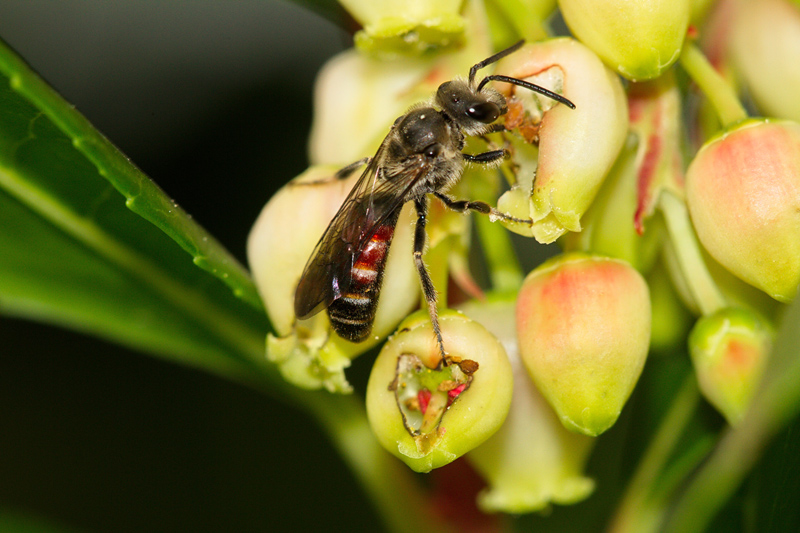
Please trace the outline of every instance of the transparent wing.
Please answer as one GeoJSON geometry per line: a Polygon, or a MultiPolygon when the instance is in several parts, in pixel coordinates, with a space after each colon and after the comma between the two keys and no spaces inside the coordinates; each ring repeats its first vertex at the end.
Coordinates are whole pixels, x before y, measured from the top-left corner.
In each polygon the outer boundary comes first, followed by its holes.
{"type": "Polygon", "coordinates": [[[376,153],[334,217],[312,253],[299,282],[295,296],[295,314],[300,319],[308,318],[326,308],[335,300],[348,291],[351,283],[351,270],[354,263],[378,228],[409,199],[409,194],[415,184],[426,175],[430,167],[419,161],[405,167],[403,171],[388,181],[384,176],[384,166],[386,140],[376,153]]]}

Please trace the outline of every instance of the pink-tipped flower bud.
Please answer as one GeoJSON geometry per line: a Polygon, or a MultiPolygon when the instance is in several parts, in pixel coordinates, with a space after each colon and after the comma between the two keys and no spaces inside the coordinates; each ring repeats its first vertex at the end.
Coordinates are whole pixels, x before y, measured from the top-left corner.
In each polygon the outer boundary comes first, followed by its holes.
{"type": "Polygon", "coordinates": [[[704,247],[715,259],[732,273],[780,301],[788,302],[796,295],[800,280],[800,125],[786,121],[750,120],[714,137],[703,146],[689,166],[686,181],[686,197],[693,224],[704,247]]]}
{"type": "MultiPolygon", "coordinates": [[[[343,374],[352,357],[364,352],[392,331],[397,323],[418,304],[419,282],[412,258],[412,237],[413,217],[410,209],[406,208],[398,221],[385,267],[384,285],[392,288],[381,292],[371,337],[363,343],[355,344],[338,337],[331,331],[326,313],[322,312],[298,324],[294,314],[295,290],[305,266],[315,246],[354,183],[358,173],[345,180],[334,178],[336,169],[327,165],[311,168],[278,191],[262,210],[248,238],[247,253],[251,270],[275,332],[268,337],[267,357],[278,365],[286,379],[304,388],[326,388],[332,391],[345,392],[351,390],[343,374]]],[[[318,280],[323,284],[331,280],[318,280]]]]}
{"type": "Polygon", "coordinates": [[[482,303],[473,302],[462,308],[465,313],[485,326],[501,341],[507,352],[514,374],[513,396],[508,416],[501,428],[484,443],[465,456],[489,484],[478,496],[478,505],[485,512],[525,513],[545,510],[552,504],[572,504],[587,498],[594,489],[594,481],[582,473],[595,439],[566,430],[548,403],[535,387],[519,357],[514,314],[515,308],[514,301],[482,303]]]}
{"type": "Polygon", "coordinates": [[[737,423],[743,416],[759,382],[774,338],[774,332],[771,326],[754,312],[741,308],[727,308],[699,319],[689,337],[690,352],[701,390],[708,401],[714,405],[732,425],[737,423]]]}
{"type": "Polygon", "coordinates": [[[732,26],[729,31],[731,58],[734,66],[743,79],[762,113],[766,115],[800,121],[800,60],[800,3],[784,0],[737,1],[732,26]]]}
{"type": "Polygon", "coordinates": [[[568,254],[547,261],[528,275],[518,296],[517,309],[517,327],[521,357],[538,388],[555,410],[565,427],[592,436],[598,435],[613,425],[636,384],[647,356],[651,326],[651,310],[648,287],[641,275],[626,262],[610,258],[580,254],[568,254]]]}
{"type": "Polygon", "coordinates": [[[690,15],[690,0],[559,0],[559,6],[566,22],[573,34],[595,52],[610,66],[626,78],[635,81],[642,81],[658,77],[677,60],[685,37],[690,15]]]}
{"type": "Polygon", "coordinates": [[[515,223],[507,224],[509,229],[549,244],[568,231],[581,232],[580,219],[591,203],[624,143],[628,125],[626,98],[619,77],[608,69],[591,50],[573,39],[560,38],[527,45],[499,62],[495,73],[530,81],[562,94],[577,106],[573,109],[536,95],[527,89],[497,84],[498,89],[506,95],[509,109],[505,124],[507,129],[518,132],[529,142],[538,142],[538,163],[534,153],[531,165],[528,145],[522,146],[511,155],[519,169],[516,185],[499,199],[497,208],[518,218],[533,220],[533,226],[515,223]]]}
{"type": "Polygon", "coordinates": [[[374,433],[383,447],[402,460],[415,471],[426,472],[447,464],[481,444],[501,426],[507,415],[511,399],[513,384],[511,368],[503,346],[483,326],[454,311],[442,312],[439,318],[444,345],[448,353],[448,365],[442,365],[439,349],[429,318],[425,312],[416,313],[403,322],[396,333],[385,344],[372,369],[366,394],[367,414],[374,433]]]}

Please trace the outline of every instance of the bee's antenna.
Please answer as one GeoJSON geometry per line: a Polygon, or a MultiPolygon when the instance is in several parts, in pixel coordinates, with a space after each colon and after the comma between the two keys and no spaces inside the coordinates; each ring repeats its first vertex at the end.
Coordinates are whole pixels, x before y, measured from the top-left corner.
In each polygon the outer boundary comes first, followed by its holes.
{"type": "Polygon", "coordinates": [[[538,85],[519,79],[502,75],[489,75],[482,79],[477,88],[478,93],[489,81],[500,81],[523,87],[548,97],[564,104],[572,109],[576,108],[575,104],[565,97],[538,85]]]}
{"type": "Polygon", "coordinates": [[[483,60],[471,67],[468,80],[471,87],[473,84],[477,71],[486,66],[497,61],[519,49],[525,43],[524,39],[495,54],[488,58],[483,60]]]}

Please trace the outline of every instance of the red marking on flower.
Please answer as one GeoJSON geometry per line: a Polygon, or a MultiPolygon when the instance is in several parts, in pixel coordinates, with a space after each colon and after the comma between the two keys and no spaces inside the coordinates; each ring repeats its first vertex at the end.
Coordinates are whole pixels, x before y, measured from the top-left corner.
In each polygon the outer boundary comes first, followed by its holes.
{"type": "Polygon", "coordinates": [[[652,133],[647,140],[647,149],[637,176],[637,206],[634,218],[635,229],[639,235],[643,235],[644,229],[643,221],[650,202],[653,182],[655,179],[657,166],[662,154],[662,140],[658,133],[652,133]]]}
{"type": "Polygon", "coordinates": [[[687,29],[687,34],[686,34],[689,39],[697,39],[699,35],[699,31],[695,25],[690,24],[687,29]]]}
{"type": "Polygon", "coordinates": [[[470,299],[475,299],[482,302],[486,300],[486,296],[469,271],[469,270],[458,265],[451,268],[451,276],[448,280],[448,306],[453,307],[470,299]]]}
{"type": "Polygon", "coordinates": [[[420,411],[424,414],[428,407],[432,394],[428,389],[421,389],[417,395],[417,399],[419,406],[420,411]]]}
{"type": "Polygon", "coordinates": [[[735,340],[730,340],[727,345],[725,361],[730,373],[740,373],[744,370],[746,371],[752,364],[756,354],[752,346],[735,340]]]}
{"type": "Polygon", "coordinates": [[[629,117],[629,123],[635,123],[639,121],[643,115],[646,108],[646,105],[643,98],[636,98],[631,96],[628,103],[629,117]]]}
{"type": "Polygon", "coordinates": [[[466,383],[463,383],[452,389],[447,392],[448,396],[448,408],[452,404],[459,395],[466,389],[467,385],[466,383]]]}

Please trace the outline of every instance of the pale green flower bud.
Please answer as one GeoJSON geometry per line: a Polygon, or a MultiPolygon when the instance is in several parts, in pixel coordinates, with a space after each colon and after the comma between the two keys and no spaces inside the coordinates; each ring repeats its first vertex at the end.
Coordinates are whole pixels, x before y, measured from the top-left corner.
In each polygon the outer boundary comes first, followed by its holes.
{"type": "Polygon", "coordinates": [[[436,48],[452,46],[462,40],[465,27],[465,22],[459,13],[462,5],[462,0],[338,0],[363,27],[355,36],[355,43],[360,49],[384,55],[405,55],[420,54],[436,48]]]}
{"type": "Polygon", "coordinates": [[[435,85],[420,84],[420,80],[425,79],[432,67],[432,61],[420,59],[400,59],[393,61],[379,61],[351,49],[340,54],[328,61],[317,76],[314,94],[314,115],[309,144],[309,154],[312,164],[328,164],[343,165],[374,154],[395,119],[406,111],[412,104],[429,97],[435,85]]]}
{"type": "Polygon", "coordinates": [[[642,276],[628,264],[620,260],[581,254],[568,254],[547,261],[528,275],[518,296],[517,309],[517,328],[522,359],[538,388],[555,410],[565,427],[592,436],[598,435],[613,425],[636,384],[647,356],[651,326],[651,311],[648,288],[642,276]]]}
{"type": "Polygon", "coordinates": [[[485,326],[496,335],[506,349],[514,374],[513,396],[508,416],[502,427],[484,443],[465,456],[487,481],[489,486],[478,495],[478,506],[486,512],[527,513],[546,509],[553,503],[565,505],[581,501],[590,495],[594,487],[594,480],[583,475],[583,470],[594,442],[593,438],[566,430],[550,406],[535,387],[519,357],[514,313],[516,307],[513,302],[471,303],[462,308],[465,313],[485,326]]]}
{"type": "Polygon", "coordinates": [[[278,191],[263,209],[249,235],[247,249],[249,264],[276,335],[268,338],[267,357],[278,365],[286,379],[304,388],[327,388],[333,391],[350,391],[343,373],[351,358],[365,351],[391,332],[397,323],[415,307],[419,300],[419,282],[412,258],[412,232],[414,220],[410,206],[400,216],[385,267],[384,284],[388,289],[381,292],[371,337],[363,343],[355,344],[344,340],[332,333],[326,314],[322,312],[298,324],[294,315],[294,296],[298,282],[315,246],[357,178],[358,173],[345,180],[334,179],[335,169],[327,165],[311,168],[278,191]]]}
{"type": "Polygon", "coordinates": [[[698,237],[711,256],[736,276],[784,303],[793,299],[800,282],[800,125],[786,121],[750,120],[724,132],[706,143],[689,166],[686,185],[687,203],[698,237]]]}
{"type": "Polygon", "coordinates": [[[454,311],[444,311],[439,318],[443,340],[451,363],[442,367],[439,349],[428,315],[424,311],[407,318],[384,346],[373,367],[368,384],[366,399],[368,417],[374,433],[384,448],[402,460],[415,471],[426,472],[445,465],[476,447],[497,431],[505,419],[510,405],[513,385],[511,367],[502,344],[482,326],[454,311]]]}
{"type": "Polygon", "coordinates": [[[701,390],[706,398],[725,416],[729,423],[734,424],[741,420],[757,387],[774,338],[774,331],[766,321],[753,312],[740,308],[727,308],[699,319],[689,337],[689,348],[701,390]]]}
{"type": "Polygon", "coordinates": [[[730,48],[733,65],[744,80],[754,100],[765,115],[800,121],[800,59],[800,5],[785,0],[738,1],[730,33],[730,48]]]}
{"type": "Polygon", "coordinates": [[[628,115],[625,95],[619,78],[611,71],[585,46],[570,38],[560,38],[525,46],[498,63],[496,73],[530,81],[559,92],[576,104],[576,110],[537,96],[528,90],[498,83],[496,87],[507,96],[510,105],[505,127],[517,130],[525,137],[530,125],[536,125],[538,140],[538,169],[531,165],[524,145],[511,154],[519,168],[516,185],[498,200],[498,209],[519,218],[534,220],[533,226],[514,223],[506,224],[511,230],[546,243],[552,242],[567,231],[581,231],[580,218],[589,207],[624,142],[628,125],[628,115]]]}
{"type": "Polygon", "coordinates": [[[689,22],[690,0],[559,0],[559,6],[566,22],[573,34],[595,52],[610,66],[626,78],[635,81],[649,80],[658,77],[678,59],[689,22]]]}

